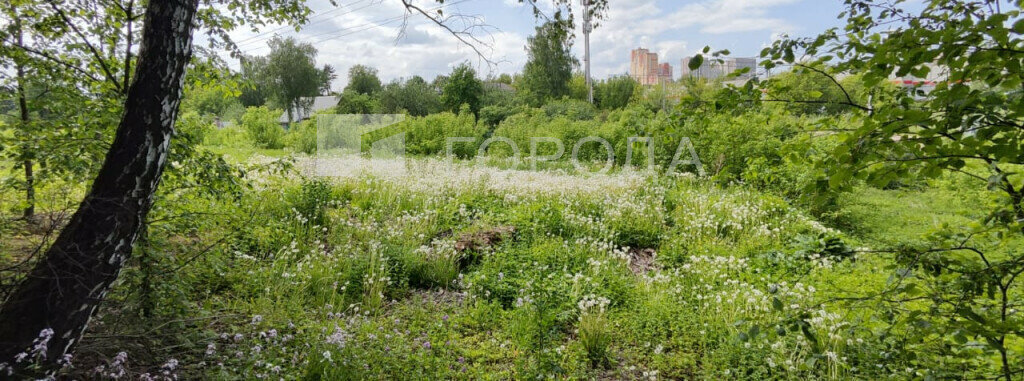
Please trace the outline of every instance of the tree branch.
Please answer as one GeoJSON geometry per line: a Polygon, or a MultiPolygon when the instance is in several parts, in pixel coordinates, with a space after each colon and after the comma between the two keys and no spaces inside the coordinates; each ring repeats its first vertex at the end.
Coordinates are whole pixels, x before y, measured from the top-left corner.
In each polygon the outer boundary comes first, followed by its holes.
{"type": "Polygon", "coordinates": [[[466,28],[461,31],[457,31],[447,24],[448,17],[442,18],[435,15],[412,3],[412,0],[401,0],[406,9],[411,12],[415,12],[420,14],[447,31],[462,43],[468,46],[483,60],[491,66],[496,65],[496,62],[484,55],[477,45],[483,45],[489,47],[491,46],[473,35],[472,30],[479,28],[486,28],[486,25],[472,25],[466,28]]]}
{"type": "Polygon", "coordinates": [[[103,80],[83,69],[66,61],[60,59],[46,52],[15,43],[11,43],[11,46],[21,49],[29,53],[39,56],[57,64],[68,68],[78,73],[87,77],[91,80],[97,82],[102,82],[103,80]]]}
{"type": "Polygon", "coordinates": [[[94,56],[98,64],[104,72],[108,80],[115,88],[118,93],[124,93],[125,90],[118,81],[105,61],[96,48],[91,44],[86,36],[81,31],[75,23],[52,1],[47,1],[50,6],[78,36],[94,56]]]}

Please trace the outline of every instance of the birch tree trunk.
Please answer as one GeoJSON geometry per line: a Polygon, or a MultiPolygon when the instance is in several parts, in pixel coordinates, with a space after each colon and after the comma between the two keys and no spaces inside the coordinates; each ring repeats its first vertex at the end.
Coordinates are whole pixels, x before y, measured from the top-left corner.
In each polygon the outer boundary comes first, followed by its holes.
{"type": "Polygon", "coordinates": [[[69,222],[43,257],[0,308],[0,363],[23,367],[23,363],[15,363],[13,359],[18,353],[29,351],[42,330],[52,329],[53,333],[46,347],[44,367],[51,367],[79,343],[91,317],[119,274],[139,234],[142,223],[152,204],[154,193],[160,181],[182,92],[185,69],[191,58],[192,33],[199,0],[150,0],[146,9],[143,35],[134,79],[128,91],[123,114],[110,149],[91,189],[69,222]]]}

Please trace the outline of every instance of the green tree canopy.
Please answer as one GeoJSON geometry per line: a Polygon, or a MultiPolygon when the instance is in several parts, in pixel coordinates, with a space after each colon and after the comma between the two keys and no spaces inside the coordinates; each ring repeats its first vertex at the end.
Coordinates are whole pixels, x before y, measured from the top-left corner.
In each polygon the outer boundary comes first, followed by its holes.
{"type": "Polygon", "coordinates": [[[422,116],[440,111],[441,107],[440,96],[436,90],[420,76],[414,76],[406,81],[396,80],[384,86],[378,96],[381,106],[381,111],[387,113],[400,113],[404,111],[414,116],[422,116]]]}
{"type": "Polygon", "coordinates": [[[524,94],[532,105],[538,106],[547,100],[560,98],[570,94],[569,82],[572,78],[573,67],[579,63],[571,54],[572,36],[564,21],[550,21],[536,28],[535,35],[528,39],[527,51],[529,56],[523,72],[522,87],[524,94]]]}
{"type": "Polygon", "coordinates": [[[595,95],[595,101],[601,109],[616,109],[626,107],[635,94],[639,90],[639,85],[632,77],[623,75],[610,78],[606,80],[596,83],[594,91],[595,95]]]}
{"type": "Polygon", "coordinates": [[[326,64],[323,68],[316,68],[316,60],[317,50],[312,44],[301,43],[291,37],[287,38],[274,37],[269,43],[272,52],[268,55],[267,73],[264,77],[272,83],[270,94],[275,101],[286,108],[289,121],[294,121],[296,111],[310,106],[304,99],[319,95],[329,89],[330,83],[335,77],[333,68],[326,64]]]}
{"type": "Polygon", "coordinates": [[[457,113],[460,111],[462,105],[468,105],[471,111],[475,114],[479,112],[481,105],[481,100],[483,93],[483,85],[481,80],[477,78],[476,71],[467,63],[463,63],[456,67],[444,83],[441,99],[443,106],[448,110],[457,113]]]}
{"type": "Polygon", "coordinates": [[[348,84],[344,90],[349,91],[353,91],[356,93],[366,95],[372,95],[378,92],[382,89],[382,83],[378,76],[378,69],[363,65],[353,65],[348,72],[348,84]]]}

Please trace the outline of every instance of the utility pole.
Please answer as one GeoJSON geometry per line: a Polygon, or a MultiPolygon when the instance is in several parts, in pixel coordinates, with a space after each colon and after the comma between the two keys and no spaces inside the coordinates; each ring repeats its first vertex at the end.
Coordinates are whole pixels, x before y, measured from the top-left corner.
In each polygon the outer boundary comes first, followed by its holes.
{"type": "Polygon", "coordinates": [[[588,90],[588,101],[593,104],[593,86],[590,69],[590,34],[592,30],[590,8],[590,0],[581,0],[583,7],[583,14],[584,22],[583,26],[584,42],[584,55],[585,77],[588,90]]]}

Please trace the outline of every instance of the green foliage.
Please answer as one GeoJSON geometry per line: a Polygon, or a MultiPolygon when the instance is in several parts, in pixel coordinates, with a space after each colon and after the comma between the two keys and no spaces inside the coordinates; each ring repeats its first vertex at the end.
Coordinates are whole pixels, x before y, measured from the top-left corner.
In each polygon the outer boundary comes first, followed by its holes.
{"type": "MultiPolygon", "coordinates": [[[[138,369],[157,370],[162,357],[181,359],[181,378],[381,379],[411,377],[439,379],[942,379],[1016,377],[1020,372],[1021,233],[1019,97],[1020,23],[1016,9],[1004,13],[987,1],[928,1],[919,15],[879,7],[878,1],[851,1],[847,30],[801,44],[784,39],[766,53],[794,64],[803,47],[822,59],[763,83],[734,87],[695,79],[645,92],[626,76],[595,84],[596,107],[581,101],[579,78],[569,82],[567,95],[522,107],[510,92],[482,86],[467,64],[429,84],[417,77],[372,90],[345,89],[339,112],[406,112],[411,116],[391,131],[406,132],[408,174],[394,175],[395,160],[370,161],[374,170],[327,179],[306,179],[285,160],[266,163],[273,147],[315,153],[317,116],[283,131],[269,107],[248,108],[239,127],[214,128],[210,114],[223,116],[230,92],[193,86],[179,117],[164,180],[145,231],[111,298],[120,302],[96,319],[88,344],[106,358],[123,349],[138,369]],[[493,144],[488,152],[502,168],[441,162],[449,137],[471,138],[452,147],[458,158],[473,157],[486,137],[510,138],[526,154],[532,137],[561,138],[567,151],[588,135],[611,141],[616,166],[610,175],[566,174],[565,158],[537,172],[519,171],[506,144],[493,144]],[[691,140],[713,181],[684,174],[672,177],[624,170],[625,164],[668,163],[683,136],[691,140]],[[892,92],[890,75],[918,74],[948,67],[951,78],[929,94],[892,92]],[[204,143],[251,155],[258,164],[233,165],[205,149],[204,143]],[[625,163],[628,137],[652,137],[653,157],[635,143],[633,163],[625,163]]],[[[75,93],[82,85],[67,76],[47,76],[30,69],[31,119],[26,125],[9,112],[0,121],[0,169],[13,175],[0,192],[0,212],[12,211],[21,162],[28,158],[42,164],[41,199],[61,207],[89,184],[82,180],[98,161],[115,112],[76,114],[80,109],[117,111],[116,99],[99,101],[75,93]]],[[[0,217],[0,268],[18,260],[46,237],[27,224],[0,217]]],[[[605,148],[591,142],[580,150],[585,167],[603,166],[605,148]]],[[[69,378],[94,378],[88,355],[77,357],[69,378]]],[[[262,103],[260,89],[242,89],[242,102],[262,103]]],[[[109,83],[89,85],[95,92],[115,91],[109,83]]],[[[321,163],[347,173],[349,162],[321,163]]],[[[553,154],[554,145],[540,145],[538,154],[553,154]]],[[[89,57],[79,46],[66,57],[89,57]]],[[[513,84],[511,75],[494,82],[513,84]]]]}
{"type": "Polygon", "coordinates": [[[627,106],[636,93],[642,90],[638,83],[631,76],[618,76],[594,83],[594,100],[600,108],[609,110],[614,109],[619,109],[627,106]]]}
{"type": "Polygon", "coordinates": [[[568,83],[569,92],[567,96],[572,99],[587,101],[588,99],[588,90],[586,84],[586,79],[584,75],[580,73],[574,73],[568,83]]]}
{"type": "Polygon", "coordinates": [[[382,106],[380,100],[371,95],[359,93],[348,89],[339,96],[339,102],[334,111],[340,114],[373,114],[381,112],[382,106]]]}
{"type": "Polygon", "coordinates": [[[441,100],[437,91],[421,77],[415,76],[405,81],[396,80],[384,86],[379,95],[382,112],[394,114],[407,113],[412,116],[422,116],[439,112],[441,108],[441,100]]]}
{"type": "Polygon", "coordinates": [[[402,122],[401,130],[406,132],[406,147],[407,153],[415,155],[446,155],[446,143],[449,138],[462,137],[473,138],[473,142],[465,142],[453,143],[452,147],[453,153],[459,157],[470,157],[475,154],[478,142],[484,131],[476,126],[473,115],[466,110],[458,115],[446,112],[415,118],[409,118],[402,122]]]}
{"type": "Polygon", "coordinates": [[[502,122],[511,116],[519,113],[523,111],[523,107],[519,106],[512,106],[492,105],[484,107],[480,111],[479,121],[482,125],[493,128],[498,126],[502,122]]]}
{"type": "Polygon", "coordinates": [[[246,132],[249,139],[256,147],[272,149],[282,148],[284,144],[284,130],[278,122],[279,118],[279,113],[264,106],[248,108],[241,118],[241,123],[246,132]]]}
{"type": "Polygon", "coordinates": [[[318,116],[315,115],[310,118],[294,125],[287,133],[285,137],[286,145],[295,151],[311,155],[316,153],[318,143],[317,120],[318,116]]]}
{"type": "Polygon", "coordinates": [[[524,68],[521,89],[529,104],[535,107],[542,105],[546,100],[557,99],[570,95],[569,83],[572,78],[572,68],[579,63],[571,54],[571,35],[566,25],[559,21],[550,21],[536,28],[535,35],[528,39],[527,51],[529,56],[524,68]]]}
{"type": "Polygon", "coordinates": [[[506,108],[518,105],[521,103],[514,88],[503,86],[504,85],[508,85],[500,82],[484,82],[484,90],[481,99],[481,103],[482,107],[486,107],[493,106],[506,108]]]}
{"type": "Polygon", "coordinates": [[[348,83],[343,91],[352,92],[363,95],[373,95],[382,90],[381,81],[378,76],[377,69],[363,65],[353,65],[348,72],[348,83]]]}
{"type": "MultiPolygon", "coordinates": [[[[1022,340],[1020,332],[1006,327],[1021,325],[1020,319],[1004,313],[1012,304],[1010,295],[1019,295],[1020,285],[1016,275],[1024,270],[1021,251],[1009,248],[1024,238],[1024,177],[1017,175],[1024,152],[1019,142],[1022,136],[1019,88],[1022,45],[1019,3],[1004,8],[995,1],[927,1],[916,11],[867,0],[849,3],[844,34],[832,29],[812,40],[780,40],[761,54],[771,60],[767,66],[794,62],[797,53],[822,57],[807,68],[827,62],[833,65],[818,73],[825,77],[843,73],[858,75],[866,89],[883,88],[892,76],[924,78],[935,74],[938,82],[930,93],[916,86],[904,92],[873,92],[871,104],[848,102],[859,109],[857,127],[839,132],[839,143],[815,167],[822,176],[816,187],[847,187],[857,179],[882,188],[911,177],[936,178],[949,174],[973,178],[976,189],[992,192],[986,215],[967,227],[942,226],[929,236],[928,245],[893,247],[898,265],[892,267],[895,285],[888,289],[883,305],[895,318],[893,325],[912,334],[907,347],[940,354],[921,361],[936,369],[976,368],[971,377],[999,377],[1010,381],[1020,370],[1020,352],[1013,346],[1022,340]],[[897,301],[918,298],[931,301],[921,305],[897,301]],[[932,346],[924,337],[938,337],[941,344],[932,346]]],[[[947,377],[952,374],[936,370],[930,377],[947,377]]]]}
{"type": "Polygon", "coordinates": [[[241,76],[234,74],[220,66],[214,59],[208,60],[195,60],[192,68],[186,75],[186,81],[187,85],[184,91],[181,107],[182,111],[194,111],[203,116],[214,116],[226,120],[236,120],[244,111],[243,103],[238,99],[243,85],[239,84],[241,76]]]}
{"type": "Polygon", "coordinates": [[[567,99],[549,102],[543,106],[544,112],[550,117],[562,116],[572,120],[591,120],[596,116],[597,111],[593,105],[583,100],[567,99]]]}
{"type": "Polygon", "coordinates": [[[262,76],[272,84],[269,88],[269,94],[271,98],[284,107],[289,121],[297,121],[300,110],[309,107],[306,98],[319,95],[328,89],[335,75],[332,67],[328,66],[319,69],[315,66],[317,50],[313,45],[306,43],[301,43],[291,37],[286,38],[275,37],[268,42],[272,51],[267,57],[266,72],[262,76]]]}
{"type": "Polygon", "coordinates": [[[243,56],[240,60],[240,79],[241,77],[239,100],[244,107],[253,107],[264,106],[272,97],[272,80],[268,75],[268,57],[264,56],[243,56]]]}
{"type": "Polygon", "coordinates": [[[720,114],[691,118],[677,118],[674,122],[675,136],[689,137],[701,158],[707,172],[721,181],[726,182],[739,180],[750,162],[758,159],[763,160],[762,165],[777,166],[782,164],[782,157],[781,153],[784,142],[799,130],[801,120],[782,113],[761,112],[736,115],[720,114]]]}
{"type": "Polygon", "coordinates": [[[451,74],[444,82],[441,101],[446,110],[453,112],[457,112],[461,109],[462,105],[468,105],[470,109],[475,115],[479,112],[481,105],[481,99],[483,92],[483,87],[482,83],[476,76],[476,72],[467,62],[456,67],[451,74]]]}
{"type": "Polygon", "coordinates": [[[773,76],[765,85],[768,89],[766,96],[775,101],[790,102],[784,106],[787,110],[800,114],[809,115],[835,115],[848,111],[850,107],[846,95],[847,90],[829,76],[820,73],[824,65],[808,66],[797,66],[791,71],[773,76]]]}
{"type": "Polygon", "coordinates": [[[212,120],[208,117],[205,118],[195,111],[183,113],[180,115],[176,125],[176,133],[188,136],[198,144],[204,142],[207,138],[216,128],[213,124],[212,120]]]}

